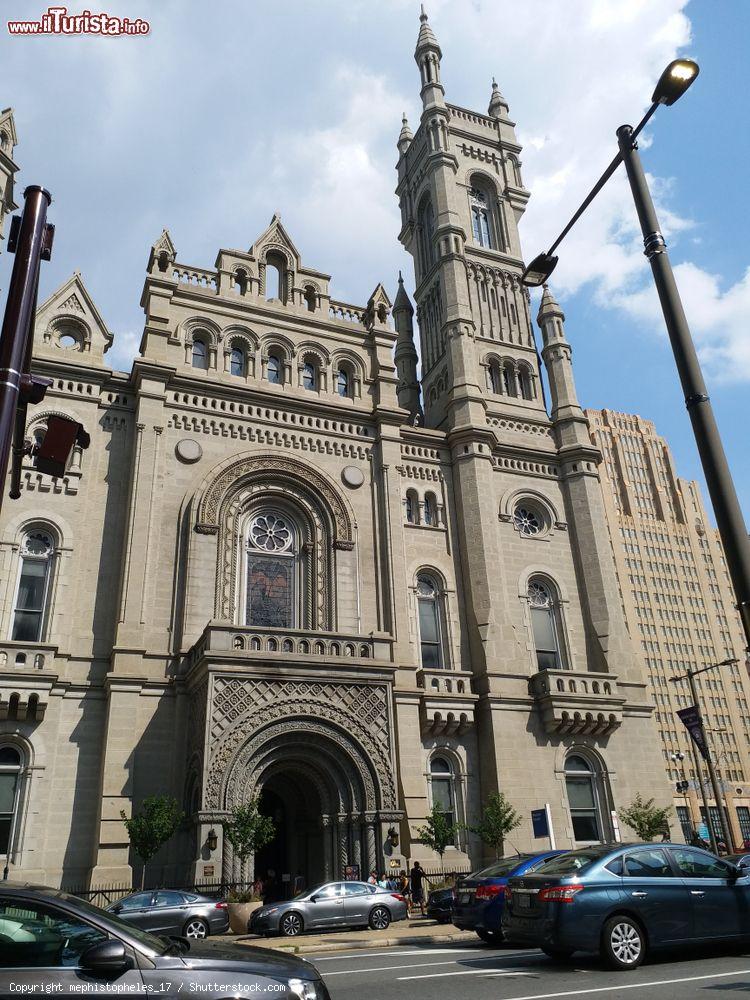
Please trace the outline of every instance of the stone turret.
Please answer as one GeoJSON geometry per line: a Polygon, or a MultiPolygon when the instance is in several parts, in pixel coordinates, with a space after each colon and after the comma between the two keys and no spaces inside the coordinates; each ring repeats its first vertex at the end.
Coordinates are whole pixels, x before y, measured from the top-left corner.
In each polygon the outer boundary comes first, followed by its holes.
{"type": "Polygon", "coordinates": [[[401,272],[399,272],[399,286],[392,312],[398,336],[397,338],[394,359],[398,378],[397,391],[399,406],[409,412],[409,423],[414,424],[424,422],[420,398],[420,387],[417,373],[418,357],[414,341],[413,320],[414,310],[405,288],[401,272]]]}
{"type": "Polygon", "coordinates": [[[499,89],[496,81],[493,77],[492,84],[492,91],[488,111],[488,116],[499,119],[507,117],[509,110],[509,106],[499,89]]]}
{"type": "Polygon", "coordinates": [[[405,153],[413,141],[413,134],[409,126],[405,112],[402,117],[402,127],[397,142],[397,147],[401,156],[405,153]]]}
{"type": "Polygon", "coordinates": [[[545,284],[537,320],[543,339],[542,357],[548,374],[552,404],[551,415],[567,445],[576,442],[588,447],[590,443],[587,421],[578,401],[572,365],[572,347],[566,338],[564,326],[565,315],[549,289],[545,284]]]}
{"type": "Polygon", "coordinates": [[[420,16],[420,28],[414,57],[420,70],[422,86],[421,95],[425,111],[432,110],[439,107],[445,108],[444,91],[440,78],[440,65],[442,54],[440,47],[430,25],[423,5],[420,16]]]}

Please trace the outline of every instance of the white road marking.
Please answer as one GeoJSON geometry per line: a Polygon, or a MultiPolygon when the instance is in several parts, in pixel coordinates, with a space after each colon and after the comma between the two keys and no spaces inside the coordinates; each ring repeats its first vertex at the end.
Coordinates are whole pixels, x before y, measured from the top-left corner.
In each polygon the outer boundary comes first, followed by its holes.
{"type": "Polygon", "coordinates": [[[492,970],[478,969],[460,971],[420,975],[405,977],[398,977],[397,981],[407,981],[424,979],[429,978],[437,978],[475,974],[480,974],[494,978],[500,978],[516,976],[528,976],[538,974],[534,971],[528,970],[510,970],[506,972],[493,973],[492,970]]]}
{"type": "Polygon", "coordinates": [[[479,947],[477,948],[441,948],[437,949],[425,948],[414,950],[405,950],[379,951],[366,953],[350,952],[338,955],[316,958],[315,961],[338,961],[349,958],[359,958],[364,959],[374,957],[386,957],[400,955],[405,957],[419,955],[465,954],[473,952],[487,952],[486,948],[479,947]]]}
{"type": "MultiPolygon", "coordinates": [[[[424,962],[416,964],[398,965],[383,967],[376,967],[364,969],[340,970],[325,973],[326,979],[336,975],[351,975],[372,973],[384,971],[403,970],[428,967],[431,968],[442,965],[457,965],[459,960],[449,960],[441,962],[424,962]]],[[[500,956],[486,956],[484,959],[480,958],[473,959],[473,961],[492,961],[497,962],[500,956]]],[[[512,959],[515,956],[507,956],[512,959]]]]}
{"type": "Polygon", "coordinates": [[[750,969],[735,971],[657,981],[630,983],[622,985],[613,984],[603,987],[582,990],[578,989],[570,991],[503,998],[505,1000],[551,1000],[557,998],[605,992],[612,992],[629,989],[641,989],[650,987],[733,977],[750,974],[750,969]]]}

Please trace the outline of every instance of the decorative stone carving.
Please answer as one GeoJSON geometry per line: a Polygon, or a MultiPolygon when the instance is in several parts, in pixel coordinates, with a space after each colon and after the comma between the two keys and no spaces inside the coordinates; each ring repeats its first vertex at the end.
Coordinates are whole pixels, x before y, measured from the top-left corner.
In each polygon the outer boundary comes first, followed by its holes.
{"type": "Polygon", "coordinates": [[[177,442],[175,449],[178,459],[187,464],[195,463],[201,459],[203,452],[202,447],[199,442],[189,438],[185,438],[177,442]]]}

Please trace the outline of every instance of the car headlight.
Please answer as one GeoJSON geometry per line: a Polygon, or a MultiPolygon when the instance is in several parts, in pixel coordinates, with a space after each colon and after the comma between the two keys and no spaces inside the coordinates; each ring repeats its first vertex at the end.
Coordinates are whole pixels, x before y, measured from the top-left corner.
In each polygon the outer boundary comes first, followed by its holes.
{"type": "Polygon", "coordinates": [[[265,907],[261,910],[257,911],[260,915],[264,916],[272,914],[278,911],[279,907],[275,907],[265,908],[265,907]]]}
{"type": "Polygon", "coordinates": [[[327,1000],[328,994],[320,989],[323,986],[321,981],[315,981],[295,979],[290,979],[287,984],[291,994],[301,1000],[327,1000]]]}

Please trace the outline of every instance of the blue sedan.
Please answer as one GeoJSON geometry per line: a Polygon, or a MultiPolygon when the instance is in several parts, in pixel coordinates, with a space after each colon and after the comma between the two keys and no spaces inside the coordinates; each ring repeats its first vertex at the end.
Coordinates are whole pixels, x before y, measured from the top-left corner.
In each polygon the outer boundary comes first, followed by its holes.
{"type": "Polygon", "coordinates": [[[750,938],[750,872],[698,848],[676,844],[600,845],[575,851],[542,864],[535,872],[508,879],[503,927],[508,942],[539,947],[554,959],[569,958],[575,951],[598,952],[611,968],[624,970],[637,968],[652,949],[705,942],[730,943],[750,938]]]}
{"type": "Polygon", "coordinates": [[[462,880],[455,890],[452,919],[454,925],[460,929],[474,930],[481,939],[489,943],[498,943],[504,939],[501,924],[504,902],[505,887],[509,877],[534,871],[541,863],[562,853],[560,850],[533,854],[519,854],[501,859],[484,869],[462,880]]]}

